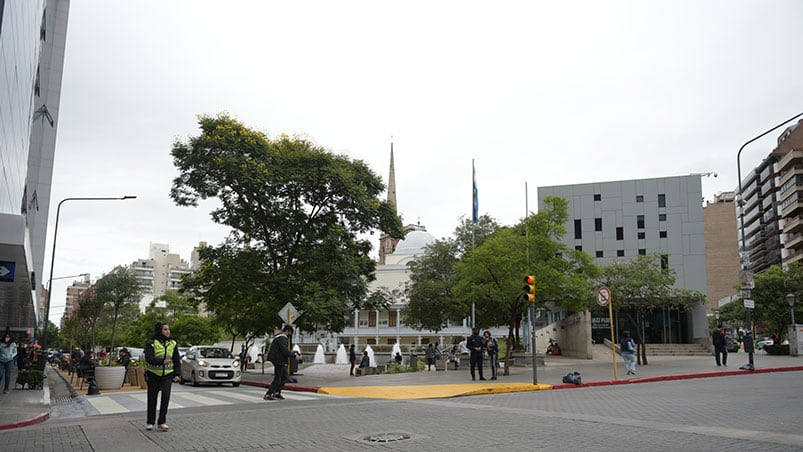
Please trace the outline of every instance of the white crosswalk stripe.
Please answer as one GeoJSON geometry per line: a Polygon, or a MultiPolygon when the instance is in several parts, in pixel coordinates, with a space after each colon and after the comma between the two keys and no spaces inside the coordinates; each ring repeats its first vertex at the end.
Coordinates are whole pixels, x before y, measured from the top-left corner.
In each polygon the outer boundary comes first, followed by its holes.
{"type": "MultiPolygon", "coordinates": [[[[222,389],[179,387],[174,387],[171,392],[170,409],[193,407],[253,403],[270,403],[263,400],[265,390],[261,388],[245,387],[222,389]]],[[[94,410],[90,415],[116,414],[130,412],[146,412],[147,394],[144,390],[140,392],[112,393],[85,397],[94,410]]],[[[301,392],[283,391],[282,393],[288,401],[301,401],[336,397],[329,395],[301,392]]]]}

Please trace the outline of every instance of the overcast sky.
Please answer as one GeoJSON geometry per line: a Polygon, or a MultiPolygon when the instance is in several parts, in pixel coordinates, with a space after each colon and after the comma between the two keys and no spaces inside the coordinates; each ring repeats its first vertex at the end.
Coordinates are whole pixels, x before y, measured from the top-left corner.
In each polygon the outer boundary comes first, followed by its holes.
{"type": "MultiPolygon", "coordinates": [[[[48,275],[56,204],[66,197],[137,195],[136,201],[66,202],[61,209],[54,278],[88,272],[95,278],[117,266],[148,257],[149,242],[166,243],[186,260],[199,240],[218,245],[228,231],[209,220],[210,203],[194,208],[174,206],[168,193],[176,172],[169,153],[173,140],[198,135],[197,115],[225,112],[270,135],[304,135],[327,149],[364,161],[387,182],[391,136],[394,142],[398,208],[405,224],[419,222],[438,238],[450,236],[461,216],[471,216],[471,163],[475,159],[480,211],[510,225],[525,215],[525,182],[529,187],[529,210],[536,210],[538,186],[569,184],[717,172],[718,178],[702,178],[705,198],[737,187],[736,154],[741,144],[803,110],[803,1],[740,1],[396,2],[138,1],[76,0],[70,7],[45,271],[48,275]]],[[[781,129],[747,148],[742,155],[743,176],[773,148],[781,129]]],[[[55,281],[50,320],[59,324],[67,279],[55,281]]]]}

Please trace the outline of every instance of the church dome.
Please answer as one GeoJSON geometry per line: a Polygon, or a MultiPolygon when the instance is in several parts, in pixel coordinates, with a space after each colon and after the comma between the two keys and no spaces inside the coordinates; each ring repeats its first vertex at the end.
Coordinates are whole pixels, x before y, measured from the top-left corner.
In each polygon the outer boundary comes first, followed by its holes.
{"type": "Polygon", "coordinates": [[[393,254],[396,255],[416,255],[423,254],[425,246],[433,243],[437,240],[433,235],[425,231],[411,231],[406,234],[405,238],[398,243],[393,254]]]}

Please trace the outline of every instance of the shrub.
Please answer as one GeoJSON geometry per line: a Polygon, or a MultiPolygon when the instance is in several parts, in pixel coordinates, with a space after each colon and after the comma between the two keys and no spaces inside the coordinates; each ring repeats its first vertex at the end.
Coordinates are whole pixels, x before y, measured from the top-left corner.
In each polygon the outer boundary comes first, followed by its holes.
{"type": "Polygon", "coordinates": [[[787,344],[784,345],[780,344],[774,344],[772,345],[765,345],[764,350],[770,355],[789,355],[790,351],[789,350],[789,345],[787,344]]]}
{"type": "Polygon", "coordinates": [[[405,364],[402,364],[394,363],[390,365],[389,365],[387,369],[387,373],[390,374],[409,372],[413,371],[413,370],[409,365],[405,364]]]}
{"type": "Polygon", "coordinates": [[[44,374],[41,370],[35,369],[28,369],[26,370],[19,370],[17,375],[17,379],[16,383],[22,386],[23,388],[27,385],[29,389],[37,389],[43,387],[44,379],[44,374]]]}

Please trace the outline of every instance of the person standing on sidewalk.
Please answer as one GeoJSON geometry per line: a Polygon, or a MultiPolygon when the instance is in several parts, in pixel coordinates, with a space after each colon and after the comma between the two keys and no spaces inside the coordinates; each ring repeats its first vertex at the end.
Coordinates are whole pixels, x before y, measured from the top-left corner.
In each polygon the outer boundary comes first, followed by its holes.
{"type": "Polygon", "coordinates": [[[484,341],[486,352],[488,356],[490,362],[491,374],[491,380],[497,380],[498,364],[498,346],[497,341],[493,338],[490,330],[486,330],[484,333],[484,341]]]}
{"type": "Polygon", "coordinates": [[[355,344],[351,344],[349,350],[349,360],[351,365],[350,370],[350,376],[354,376],[354,371],[356,363],[356,353],[355,344]]]}
{"type": "Polygon", "coordinates": [[[425,355],[427,366],[427,371],[431,371],[431,367],[435,364],[435,349],[432,343],[430,343],[425,351],[425,355]]]}
{"type": "Polygon", "coordinates": [[[289,337],[293,332],[293,327],[290,325],[285,325],[280,333],[276,335],[271,343],[268,353],[267,358],[274,366],[274,379],[262,399],[267,400],[284,399],[281,393],[288,378],[288,363],[291,353],[289,347],[289,337]]]}
{"type": "Polygon", "coordinates": [[[720,323],[716,328],[712,336],[712,341],[714,346],[715,352],[715,360],[717,366],[723,365],[727,367],[727,358],[728,352],[726,347],[727,343],[722,325],[720,323]]]}
{"type": "Polygon", "coordinates": [[[145,379],[147,383],[147,411],[146,430],[152,430],[156,420],[158,431],[167,431],[166,417],[169,404],[172,385],[173,381],[179,381],[181,372],[180,356],[176,341],[171,338],[170,326],[158,321],[155,326],[154,337],[146,343],[144,350],[146,364],[145,379]],[[156,414],[157,398],[161,391],[161,397],[158,420],[156,414]]]}
{"type": "Polygon", "coordinates": [[[636,361],[635,351],[636,351],[635,343],[631,337],[629,331],[625,330],[622,334],[622,339],[620,345],[620,352],[624,361],[626,370],[628,375],[635,375],[636,361]]]}
{"type": "Polygon", "coordinates": [[[475,367],[478,367],[480,380],[486,380],[483,375],[483,357],[484,345],[482,337],[480,337],[478,328],[472,328],[472,335],[467,338],[466,345],[470,352],[470,372],[473,380],[475,380],[475,367]]]}
{"type": "Polygon", "coordinates": [[[17,355],[17,345],[14,341],[10,333],[6,331],[2,343],[0,343],[0,376],[3,380],[3,394],[7,394],[10,389],[10,382],[15,359],[17,355]]]}

